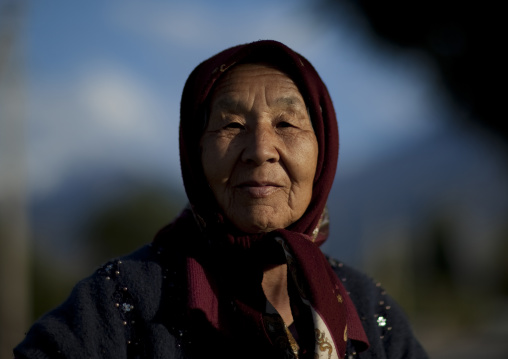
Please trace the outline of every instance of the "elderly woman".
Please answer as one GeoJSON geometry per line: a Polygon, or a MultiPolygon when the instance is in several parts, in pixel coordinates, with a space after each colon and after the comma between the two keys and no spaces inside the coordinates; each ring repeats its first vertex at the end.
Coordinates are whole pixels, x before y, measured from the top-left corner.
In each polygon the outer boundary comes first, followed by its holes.
{"type": "Polygon", "coordinates": [[[327,238],[328,223],[325,206],[336,170],[338,151],[338,130],[333,106],[325,86],[311,64],[303,57],[276,41],[259,41],[228,49],[201,63],[188,78],[181,101],[180,148],[182,174],[190,205],[179,217],[157,234],[153,243],[124,258],[107,263],[93,275],[78,284],[67,301],[35,323],[15,352],[16,358],[289,358],[426,358],[399,308],[381,288],[364,275],[323,255],[319,247],[327,238]]]}

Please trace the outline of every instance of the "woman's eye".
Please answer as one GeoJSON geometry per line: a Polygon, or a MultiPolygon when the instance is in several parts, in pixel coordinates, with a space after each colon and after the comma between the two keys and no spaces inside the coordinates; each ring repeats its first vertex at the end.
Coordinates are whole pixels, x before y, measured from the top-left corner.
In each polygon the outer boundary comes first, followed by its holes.
{"type": "Polygon", "coordinates": [[[226,128],[231,129],[243,129],[244,127],[241,123],[237,122],[232,122],[228,124],[224,127],[226,128]]]}
{"type": "Polygon", "coordinates": [[[292,124],[286,121],[281,121],[277,123],[277,127],[280,128],[295,127],[292,124]]]}

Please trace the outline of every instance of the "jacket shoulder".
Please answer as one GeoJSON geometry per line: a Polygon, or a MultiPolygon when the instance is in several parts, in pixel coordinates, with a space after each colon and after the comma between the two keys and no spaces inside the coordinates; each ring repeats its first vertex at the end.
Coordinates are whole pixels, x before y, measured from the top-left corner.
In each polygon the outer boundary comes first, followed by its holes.
{"type": "Polygon", "coordinates": [[[16,358],[47,358],[70,357],[77,358],[124,357],[135,348],[138,341],[139,325],[156,315],[160,301],[163,270],[157,260],[157,255],[149,244],[129,255],[109,261],[96,270],[93,274],[76,285],[65,302],[42,317],[30,328],[25,338],[14,350],[16,358]]]}
{"type": "Polygon", "coordinates": [[[409,322],[403,310],[398,304],[386,291],[379,282],[358,270],[328,256],[327,258],[332,268],[346,289],[355,306],[370,344],[369,350],[358,355],[359,358],[408,358],[423,359],[428,357],[414,335],[409,322]]]}

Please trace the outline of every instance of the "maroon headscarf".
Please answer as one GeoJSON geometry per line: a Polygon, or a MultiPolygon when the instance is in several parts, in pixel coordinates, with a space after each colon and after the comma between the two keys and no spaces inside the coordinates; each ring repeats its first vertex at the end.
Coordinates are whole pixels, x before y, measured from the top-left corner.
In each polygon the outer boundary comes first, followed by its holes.
{"type": "Polygon", "coordinates": [[[237,322],[244,327],[249,327],[274,345],[274,339],[270,337],[265,311],[258,304],[266,300],[261,290],[262,264],[288,263],[292,271],[296,272],[294,279],[304,302],[311,306],[315,332],[320,338],[314,339],[314,333],[299,333],[311,338],[312,344],[320,341],[325,350],[336,350],[335,355],[344,358],[347,337],[368,343],[353,304],[319,248],[328,236],[325,214],[325,207],[337,167],[339,141],[335,112],[328,91],[313,66],[303,57],[281,43],[274,41],[258,41],[225,50],[198,65],[187,79],[182,95],[180,121],[180,158],[184,185],[194,217],[199,225],[203,246],[212,248],[187,259],[187,267],[189,293],[188,307],[202,310],[211,324],[220,331],[234,333],[241,329],[235,327],[237,322]],[[207,182],[202,168],[200,141],[205,128],[209,97],[215,84],[223,74],[237,64],[260,62],[271,65],[284,72],[294,81],[305,100],[317,139],[319,151],[311,201],[304,215],[289,227],[264,234],[241,233],[224,217],[207,182]],[[231,314],[224,307],[224,301],[232,302],[236,312],[241,312],[241,316],[231,314]],[[327,333],[318,332],[319,321],[327,327],[327,333]],[[327,340],[334,342],[332,349],[325,345],[327,340]]]}
{"type": "MultiPolygon", "coordinates": [[[[215,83],[226,71],[236,64],[259,62],[271,64],[289,75],[297,85],[309,109],[309,115],[312,120],[319,147],[319,154],[311,202],[305,215],[291,227],[292,231],[310,236],[318,225],[326,203],[335,175],[338,157],[338,129],[334,109],[328,91],[312,65],[303,57],[279,42],[271,41],[260,41],[238,46],[223,51],[200,64],[190,75],[185,85],[181,101],[180,124],[180,156],[183,179],[188,198],[196,213],[204,217],[205,221],[214,220],[215,213],[210,213],[210,203],[216,203],[204,176],[201,164],[200,142],[207,109],[207,99],[215,83]]],[[[327,238],[320,238],[319,245],[327,238]]]]}

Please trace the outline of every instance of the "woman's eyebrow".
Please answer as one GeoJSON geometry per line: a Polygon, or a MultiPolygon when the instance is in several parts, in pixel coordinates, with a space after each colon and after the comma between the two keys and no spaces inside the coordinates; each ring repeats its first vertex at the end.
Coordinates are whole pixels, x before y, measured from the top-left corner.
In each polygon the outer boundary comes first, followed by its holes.
{"type": "Polygon", "coordinates": [[[228,96],[224,96],[222,97],[221,97],[215,101],[214,100],[213,106],[221,109],[228,110],[237,110],[242,108],[242,103],[236,99],[232,97],[228,96]]]}
{"type": "MultiPolygon", "coordinates": [[[[212,105],[218,108],[223,110],[240,111],[245,110],[244,104],[239,100],[229,96],[224,96],[215,100],[212,105]]],[[[274,104],[275,106],[294,109],[305,109],[306,107],[304,101],[300,98],[296,96],[282,96],[275,99],[274,104]]]]}
{"type": "Polygon", "coordinates": [[[297,109],[302,107],[305,108],[305,103],[299,97],[293,96],[284,96],[276,99],[275,104],[293,108],[297,108],[297,109]]]}

